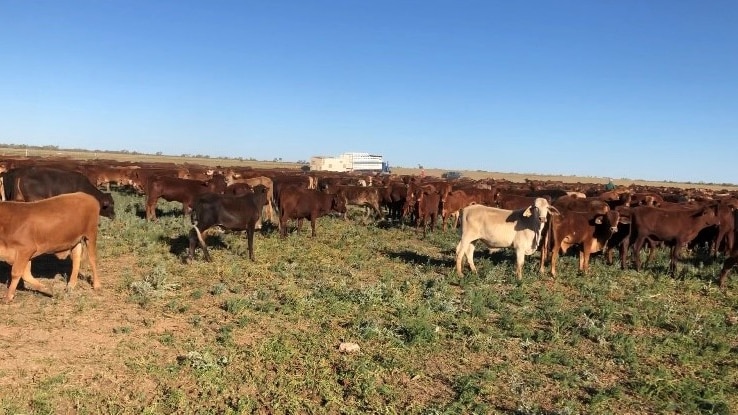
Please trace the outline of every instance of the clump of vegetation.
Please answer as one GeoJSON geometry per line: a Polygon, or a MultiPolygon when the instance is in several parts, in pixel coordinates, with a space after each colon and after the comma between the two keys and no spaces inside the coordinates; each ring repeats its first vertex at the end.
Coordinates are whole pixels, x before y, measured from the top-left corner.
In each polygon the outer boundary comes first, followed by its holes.
{"type": "Polygon", "coordinates": [[[155,267],[150,274],[146,275],[142,280],[132,282],[129,286],[134,301],[143,305],[155,298],[161,298],[180,288],[180,284],[174,282],[170,282],[171,278],[165,266],[161,264],[155,267]]]}

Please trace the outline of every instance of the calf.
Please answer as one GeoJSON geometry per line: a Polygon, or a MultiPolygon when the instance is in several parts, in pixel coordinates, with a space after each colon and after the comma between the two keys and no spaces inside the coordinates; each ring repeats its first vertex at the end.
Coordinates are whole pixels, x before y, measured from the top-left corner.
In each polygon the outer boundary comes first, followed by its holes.
{"type": "Polygon", "coordinates": [[[262,217],[271,223],[275,223],[274,218],[273,210],[275,206],[274,199],[274,182],[271,178],[264,176],[255,176],[257,177],[242,178],[230,180],[229,186],[246,186],[253,187],[258,185],[262,185],[266,187],[267,204],[264,205],[262,217]]]}
{"type": "Polygon", "coordinates": [[[711,247],[712,254],[716,257],[724,241],[724,252],[728,254],[733,251],[735,239],[735,221],[736,209],[738,209],[738,199],[733,198],[719,200],[718,214],[720,218],[720,223],[711,247]]]}
{"type": "Polygon", "coordinates": [[[458,225],[459,211],[469,205],[476,204],[476,200],[473,195],[469,195],[463,190],[453,190],[447,196],[445,202],[442,203],[441,211],[442,223],[442,227],[445,232],[446,228],[446,219],[450,216],[454,218],[453,225],[454,230],[458,225]]]}
{"type": "Polygon", "coordinates": [[[156,220],[156,215],[155,210],[158,199],[162,198],[168,201],[177,201],[182,203],[185,217],[190,213],[195,198],[200,194],[209,192],[216,193],[223,193],[226,188],[225,178],[221,175],[215,175],[213,178],[205,182],[198,180],[164,176],[152,176],[148,178],[146,188],[146,218],[149,220],[156,220]]]}
{"type": "Polygon", "coordinates": [[[468,206],[462,213],[462,234],[461,239],[456,248],[456,273],[463,276],[462,272],[464,257],[468,260],[471,270],[476,273],[477,271],[473,261],[474,241],[480,239],[490,248],[503,248],[512,247],[516,253],[516,275],[520,280],[525,256],[530,255],[537,250],[541,239],[541,232],[546,222],[549,211],[555,214],[559,212],[543,198],[536,198],[532,204],[525,209],[509,210],[477,205],[468,206]]]}
{"type": "MultiPolygon", "coordinates": [[[[373,210],[377,220],[381,220],[383,215],[380,209],[380,189],[375,187],[367,187],[352,185],[339,185],[335,186],[329,186],[326,190],[330,193],[336,193],[340,191],[346,198],[346,205],[363,206],[373,210]]],[[[347,219],[347,215],[344,213],[344,219],[347,219]]]]}
{"type": "Polygon", "coordinates": [[[671,249],[669,270],[672,276],[675,272],[678,255],[684,245],[691,241],[703,228],[714,225],[719,225],[718,206],[716,202],[702,207],[692,208],[667,209],[648,206],[635,207],[631,209],[631,232],[629,240],[633,242],[633,258],[637,272],[641,270],[640,251],[647,239],[662,241],[671,245],[671,249]]]}
{"type": "MultiPolygon", "coordinates": [[[[618,224],[620,220],[619,211],[609,209],[608,205],[600,201],[595,202],[585,210],[573,210],[557,205],[560,214],[552,217],[547,238],[551,247],[551,275],[556,277],[556,268],[559,254],[567,252],[571,247],[576,245],[580,247],[579,258],[579,270],[584,273],[588,272],[589,261],[591,253],[602,251],[610,237],[618,231],[618,224]]],[[[545,248],[541,258],[541,272],[544,272],[544,264],[547,254],[545,248]]]]}
{"type": "Polygon", "coordinates": [[[388,216],[390,220],[401,221],[403,215],[402,210],[407,198],[408,186],[401,182],[390,182],[386,187],[382,188],[381,197],[382,195],[382,204],[386,206],[388,211],[388,216]]]}
{"type": "Polygon", "coordinates": [[[428,225],[432,231],[435,227],[441,201],[441,195],[435,191],[430,191],[426,190],[415,194],[416,229],[423,225],[423,234],[426,236],[428,225]]]}
{"type": "Polygon", "coordinates": [[[31,259],[43,254],[54,254],[62,260],[71,254],[72,269],[68,283],[70,289],[76,286],[81,262],[83,243],[86,243],[88,258],[93,277],[92,285],[95,290],[100,288],[96,260],[96,246],[99,218],[99,203],[94,197],[82,192],[76,192],[56,196],[33,202],[0,202],[0,259],[11,265],[11,279],[4,301],[9,302],[14,298],[17,285],[22,277],[26,286],[47,294],[50,294],[39,281],[35,279],[31,273],[31,259]]]}
{"type": "Polygon", "coordinates": [[[209,228],[217,225],[230,230],[246,231],[248,244],[249,258],[254,262],[253,245],[254,233],[260,223],[262,209],[268,202],[267,194],[268,190],[264,185],[256,185],[251,193],[238,196],[207,193],[201,194],[195,199],[191,216],[193,226],[189,234],[189,251],[188,256],[191,261],[194,257],[195,249],[198,242],[203,250],[205,261],[212,261],[201,233],[209,228]]]}
{"type": "Polygon", "coordinates": [[[304,189],[293,187],[286,187],[280,191],[279,196],[278,204],[280,216],[280,233],[283,238],[287,236],[287,224],[288,220],[297,220],[297,231],[299,234],[303,219],[309,219],[311,222],[312,236],[316,237],[316,224],[317,218],[325,215],[332,211],[342,213],[346,213],[345,197],[340,194],[333,194],[327,193],[317,190],[304,189]]]}

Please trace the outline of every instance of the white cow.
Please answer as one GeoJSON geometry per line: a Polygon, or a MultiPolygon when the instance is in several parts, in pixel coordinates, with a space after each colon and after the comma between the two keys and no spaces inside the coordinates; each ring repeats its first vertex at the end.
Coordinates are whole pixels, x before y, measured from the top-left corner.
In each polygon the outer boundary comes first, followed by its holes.
{"type": "Polygon", "coordinates": [[[468,260],[471,271],[478,272],[473,262],[474,242],[480,238],[489,248],[514,248],[516,253],[516,274],[518,278],[522,278],[522,268],[525,256],[534,253],[538,248],[541,238],[541,232],[545,224],[549,213],[558,214],[556,208],[550,205],[545,198],[536,198],[533,204],[525,209],[513,210],[500,209],[481,205],[474,205],[464,208],[462,215],[461,239],[456,248],[456,270],[458,275],[462,275],[464,256],[468,260]]]}

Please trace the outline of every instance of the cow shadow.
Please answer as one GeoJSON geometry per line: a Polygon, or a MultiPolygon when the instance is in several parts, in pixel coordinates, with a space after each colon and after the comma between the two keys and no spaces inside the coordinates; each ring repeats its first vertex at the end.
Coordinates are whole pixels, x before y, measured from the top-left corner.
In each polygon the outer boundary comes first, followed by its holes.
{"type": "MultiPolygon", "coordinates": [[[[167,243],[170,247],[169,252],[178,257],[182,257],[186,256],[189,245],[189,235],[180,235],[176,237],[159,236],[159,242],[167,243]]],[[[223,241],[220,234],[215,235],[211,234],[203,235],[208,249],[216,249],[229,248],[223,241]]]]}
{"type": "MultiPolygon", "coordinates": [[[[170,246],[169,253],[179,257],[186,257],[189,246],[189,234],[185,234],[174,237],[159,236],[158,241],[167,244],[170,246]]],[[[208,250],[215,249],[227,249],[230,247],[223,240],[223,234],[227,233],[231,234],[234,233],[241,237],[245,238],[245,231],[235,231],[226,230],[222,231],[218,231],[215,234],[208,230],[203,236],[205,242],[208,250]]],[[[261,229],[255,232],[266,235],[274,232],[278,229],[277,226],[268,222],[264,222],[261,229]]],[[[200,247],[198,243],[196,250],[200,247]]]]}
{"type": "MultiPolygon", "coordinates": [[[[159,208],[155,208],[155,215],[157,218],[170,217],[182,217],[184,213],[180,210],[172,210],[170,209],[166,210],[159,208]]],[[[146,212],[145,207],[137,203],[126,208],[126,211],[133,211],[134,215],[141,219],[146,219],[146,212]]]]}
{"type": "Polygon", "coordinates": [[[390,258],[397,259],[409,264],[420,265],[428,265],[436,267],[453,267],[455,263],[453,259],[440,259],[431,257],[427,255],[407,250],[395,251],[386,250],[382,253],[390,258]]]}
{"type": "MultiPolygon", "coordinates": [[[[63,275],[67,281],[72,269],[72,265],[71,258],[60,259],[52,254],[43,254],[33,259],[31,263],[31,272],[34,277],[40,280],[52,280],[58,275],[63,275]]],[[[0,262],[0,283],[5,285],[9,284],[11,277],[11,265],[4,262],[0,262]]],[[[79,279],[85,280],[87,272],[84,265],[80,271],[79,279]]],[[[83,263],[87,262],[83,259],[83,263]]]]}
{"type": "MultiPolygon", "coordinates": [[[[487,247],[483,247],[477,246],[474,252],[474,257],[475,261],[482,259],[488,260],[493,262],[510,261],[516,261],[515,251],[511,249],[501,248],[490,251],[487,247]]],[[[453,260],[455,267],[455,259],[456,253],[455,248],[442,251],[443,254],[450,256],[453,260]]],[[[527,261],[531,256],[526,256],[527,261]]],[[[541,253],[537,252],[534,256],[541,253]]]]}

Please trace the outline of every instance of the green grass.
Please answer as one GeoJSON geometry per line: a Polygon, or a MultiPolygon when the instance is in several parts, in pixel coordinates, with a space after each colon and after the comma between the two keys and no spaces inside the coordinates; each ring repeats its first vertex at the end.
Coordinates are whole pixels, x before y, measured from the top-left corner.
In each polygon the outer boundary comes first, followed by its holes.
{"type": "MultiPolygon", "coordinates": [[[[99,294],[81,287],[73,296],[50,299],[22,290],[12,306],[29,318],[9,312],[2,327],[64,333],[27,357],[15,351],[0,369],[0,377],[16,382],[0,388],[0,413],[113,413],[118,414],[235,413],[389,413],[443,414],[472,413],[546,414],[631,413],[736,413],[738,409],[738,328],[726,318],[738,314],[738,283],[731,281],[726,291],[719,291],[714,280],[721,264],[692,253],[685,254],[676,279],[663,274],[669,261],[664,251],[642,273],[605,265],[600,256],[594,256],[588,276],[578,274],[576,257],[564,256],[556,281],[538,274],[537,254],[527,259],[522,282],[515,279],[513,253],[477,254],[479,274],[459,276],[453,271],[453,251],[459,237],[455,231],[435,231],[424,238],[411,228],[380,228],[375,224],[320,218],[316,239],[305,232],[282,239],[275,233],[255,236],[255,262],[248,261],[243,235],[228,233],[210,238],[212,263],[203,262],[200,250],[192,263],[183,263],[188,225],[180,218],[178,203],[159,203],[164,215],[154,224],[135,215],[143,198],[114,193],[118,218],[113,222],[102,220],[99,250],[103,287],[99,294]],[[337,352],[340,342],[358,342],[361,351],[347,354],[337,352]],[[76,335],[81,341],[62,350],[58,341],[76,335]]],[[[28,345],[29,339],[17,338],[5,350],[28,345]]]]}

